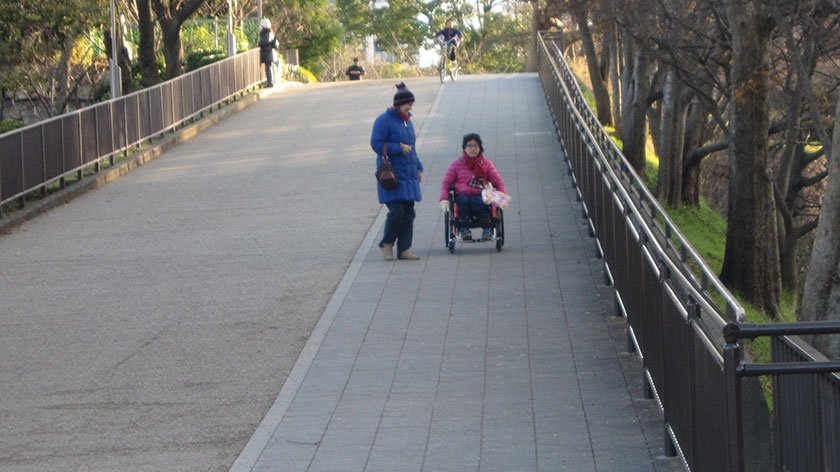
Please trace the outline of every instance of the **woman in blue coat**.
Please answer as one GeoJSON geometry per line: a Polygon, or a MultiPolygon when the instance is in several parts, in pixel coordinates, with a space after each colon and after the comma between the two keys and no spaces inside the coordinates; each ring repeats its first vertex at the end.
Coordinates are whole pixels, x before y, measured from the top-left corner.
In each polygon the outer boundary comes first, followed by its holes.
{"type": "Polygon", "coordinates": [[[387,148],[387,154],[398,178],[398,187],[393,190],[387,190],[377,183],[379,203],[387,205],[389,211],[386,219],[383,237],[379,244],[385,260],[394,260],[393,248],[396,243],[398,259],[416,260],[420,258],[410,251],[413,235],[413,223],[415,216],[415,202],[421,201],[420,183],[423,177],[423,166],[416,153],[416,136],[410,113],[416,98],[403,82],[397,84],[397,91],[393,99],[393,106],[377,117],[372,128],[371,147],[377,153],[376,168],[382,163],[383,153],[387,148]]]}

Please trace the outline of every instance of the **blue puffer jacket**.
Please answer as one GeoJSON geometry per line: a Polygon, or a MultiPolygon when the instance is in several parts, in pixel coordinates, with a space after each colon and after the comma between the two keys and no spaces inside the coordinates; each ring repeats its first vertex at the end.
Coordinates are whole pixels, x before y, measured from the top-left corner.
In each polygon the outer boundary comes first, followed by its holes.
{"type": "Polygon", "coordinates": [[[387,145],[388,153],[391,163],[398,177],[399,187],[393,190],[385,190],[381,185],[377,184],[379,202],[384,204],[395,201],[421,201],[421,191],[418,173],[423,171],[423,166],[417,155],[415,147],[416,143],[415,129],[411,120],[404,121],[396,108],[389,108],[376,119],[373,125],[370,144],[377,156],[376,161],[376,169],[382,163],[383,146],[387,145]],[[403,155],[400,143],[412,145],[412,152],[408,155],[403,155]]]}

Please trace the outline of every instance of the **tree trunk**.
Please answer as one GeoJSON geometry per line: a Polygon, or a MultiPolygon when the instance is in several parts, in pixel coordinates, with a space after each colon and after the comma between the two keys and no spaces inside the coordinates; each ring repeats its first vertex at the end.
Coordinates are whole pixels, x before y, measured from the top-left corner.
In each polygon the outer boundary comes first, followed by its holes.
{"type": "Polygon", "coordinates": [[[181,75],[183,70],[182,61],[182,50],[180,38],[180,25],[173,21],[159,21],[163,35],[163,44],[166,76],[166,80],[170,80],[181,75]]]}
{"type": "MultiPolygon", "coordinates": [[[[809,269],[804,288],[800,317],[803,321],[821,321],[825,320],[840,321],[840,144],[840,120],[835,120],[832,143],[829,155],[828,174],[834,178],[829,178],[816,231],[809,269]]],[[[823,335],[812,337],[811,341],[813,345],[831,359],[840,361],[840,335],[823,335]]],[[[838,100],[835,117],[840,115],[840,96],[838,100]]]]}
{"type": "MultiPolygon", "coordinates": [[[[796,82],[795,92],[788,98],[789,102],[787,113],[790,121],[784,135],[784,145],[777,178],[777,186],[782,195],[782,206],[778,210],[782,286],[786,289],[795,291],[798,287],[798,275],[799,269],[796,264],[796,250],[799,239],[807,233],[808,224],[798,227],[796,218],[800,213],[798,199],[805,179],[805,169],[811,163],[803,146],[809,137],[802,131],[803,109],[807,102],[812,121],[810,125],[816,128],[821,141],[825,142],[828,138],[827,133],[815,108],[819,107],[814,96],[811,79],[815,71],[816,63],[815,44],[821,28],[813,27],[806,29],[799,42],[794,38],[792,27],[782,19],[784,26],[787,46],[790,51],[796,82]]],[[[808,17],[816,24],[822,24],[824,20],[808,17]]]]}
{"type": "Polygon", "coordinates": [[[616,135],[620,135],[621,103],[621,89],[619,65],[620,49],[621,46],[617,39],[616,28],[615,24],[611,24],[607,31],[608,41],[614,46],[610,48],[609,61],[609,69],[610,85],[612,94],[611,103],[611,121],[615,129],[616,135]]]}
{"type": "Polygon", "coordinates": [[[668,67],[663,91],[662,110],[662,125],[657,197],[669,207],[678,208],[681,202],[682,190],[682,175],[685,131],[686,107],[681,103],[683,87],[678,79],[676,70],[672,67],[668,67]]]}
{"type": "Polygon", "coordinates": [[[138,60],[141,77],[141,84],[145,87],[149,87],[160,83],[161,79],[157,65],[156,54],[154,44],[154,24],[152,20],[150,0],[136,0],[138,12],[139,46],[138,44],[138,60]]]}
{"type": "Polygon", "coordinates": [[[70,94],[70,59],[72,55],[73,46],[75,42],[73,34],[68,32],[64,36],[57,66],[56,81],[57,86],[52,108],[51,113],[55,116],[62,114],[66,111],[67,104],[70,94]]]}
{"type": "Polygon", "coordinates": [[[731,93],[730,115],[732,130],[727,237],[721,279],[723,283],[772,316],[778,315],[781,287],[776,217],[772,178],[768,160],[768,144],[769,114],[767,100],[768,85],[767,80],[766,46],[773,26],[768,14],[761,9],[760,0],[727,3],[726,10],[732,36],[731,93]]]}
{"type": "Polygon", "coordinates": [[[537,0],[531,0],[532,12],[532,21],[531,32],[527,51],[526,72],[539,72],[539,67],[538,50],[537,46],[538,42],[538,33],[542,23],[542,8],[540,2],[537,0]]]}
{"type": "Polygon", "coordinates": [[[587,12],[583,9],[574,12],[577,20],[585,55],[592,88],[596,104],[596,112],[597,118],[602,125],[611,125],[611,118],[610,99],[608,89],[599,65],[599,60],[592,34],[588,24],[588,19],[587,12]]]}
{"type": "MultiPolygon", "coordinates": [[[[716,92],[715,81],[711,76],[720,73],[720,67],[701,68],[697,74],[694,82],[699,90],[693,90],[691,98],[688,102],[688,112],[685,129],[686,133],[683,166],[682,203],[699,209],[701,192],[701,166],[703,159],[714,151],[709,150],[701,155],[698,151],[708,144],[712,131],[709,109],[704,105],[703,100],[713,102],[716,92]]],[[[717,64],[725,62],[720,51],[716,49],[715,60],[708,62],[717,64]]]]}
{"type": "Polygon", "coordinates": [[[626,58],[622,82],[623,88],[622,96],[623,100],[622,109],[621,132],[620,136],[623,143],[623,153],[637,173],[643,174],[645,163],[646,123],[647,100],[650,88],[649,59],[639,46],[627,47],[627,41],[625,41],[625,49],[630,56],[626,58]]]}
{"type": "Polygon", "coordinates": [[[688,108],[685,130],[685,143],[683,153],[683,164],[682,203],[699,209],[701,190],[701,167],[702,159],[693,160],[691,157],[696,149],[700,149],[707,141],[707,132],[708,112],[698,103],[695,95],[688,108]]]}
{"type": "Polygon", "coordinates": [[[795,231],[791,228],[784,231],[785,237],[780,242],[780,274],[783,288],[789,290],[796,291],[798,282],[798,269],[796,261],[797,249],[797,243],[799,238],[794,235],[795,231]]]}
{"type": "Polygon", "coordinates": [[[117,30],[117,42],[118,46],[117,63],[121,71],[121,90],[123,95],[127,94],[132,92],[134,87],[133,80],[134,73],[132,69],[131,59],[130,59],[128,50],[125,46],[125,41],[122,28],[118,27],[117,30]]]}
{"type": "MultiPolygon", "coordinates": [[[[133,73],[130,60],[128,54],[128,50],[125,48],[123,36],[119,27],[116,32],[116,42],[118,49],[116,56],[115,62],[120,71],[120,90],[123,95],[132,91],[133,87],[133,73]]],[[[115,57],[111,48],[112,42],[111,37],[112,31],[106,30],[104,34],[106,54],[109,58],[115,57]]]]}
{"type": "Polygon", "coordinates": [[[180,31],[182,24],[207,0],[184,0],[176,3],[171,1],[151,0],[151,5],[155,12],[163,35],[163,44],[166,73],[166,78],[171,79],[180,75],[183,71],[182,58],[182,47],[180,39],[180,31]]]}

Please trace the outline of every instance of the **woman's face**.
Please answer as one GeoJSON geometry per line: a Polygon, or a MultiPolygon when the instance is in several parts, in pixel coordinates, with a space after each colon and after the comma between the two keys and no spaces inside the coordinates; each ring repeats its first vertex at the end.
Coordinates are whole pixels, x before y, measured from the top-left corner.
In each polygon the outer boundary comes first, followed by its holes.
{"type": "Polygon", "coordinates": [[[464,150],[468,156],[473,158],[477,156],[480,152],[480,146],[477,141],[472,140],[467,142],[464,150]]]}
{"type": "Polygon", "coordinates": [[[411,110],[413,106],[413,102],[409,103],[407,103],[399,106],[399,111],[403,114],[407,114],[411,110]]]}

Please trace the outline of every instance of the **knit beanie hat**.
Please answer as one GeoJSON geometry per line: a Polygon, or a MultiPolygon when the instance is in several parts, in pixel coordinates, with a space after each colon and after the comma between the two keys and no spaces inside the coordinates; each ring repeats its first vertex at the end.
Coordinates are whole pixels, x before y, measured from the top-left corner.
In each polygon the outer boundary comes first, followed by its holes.
{"type": "Polygon", "coordinates": [[[462,143],[462,150],[465,150],[467,143],[471,141],[475,141],[479,146],[480,151],[483,153],[483,145],[482,140],[479,134],[475,133],[470,133],[463,136],[462,143]]]}
{"type": "Polygon", "coordinates": [[[415,102],[415,98],[413,93],[409,90],[404,82],[400,82],[399,84],[396,84],[397,91],[393,98],[393,105],[396,107],[409,103],[415,102]]]}

